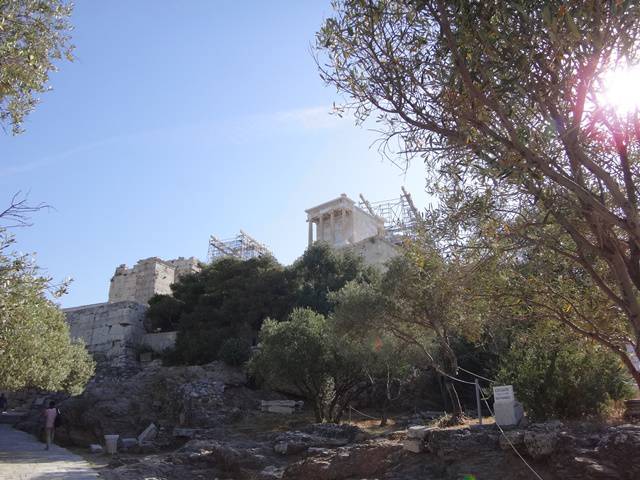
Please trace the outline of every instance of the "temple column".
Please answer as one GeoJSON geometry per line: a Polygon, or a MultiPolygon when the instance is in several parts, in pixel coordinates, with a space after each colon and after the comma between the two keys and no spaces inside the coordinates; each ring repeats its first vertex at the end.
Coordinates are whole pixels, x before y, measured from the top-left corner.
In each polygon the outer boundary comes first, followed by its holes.
{"type": "Polygon", "coordinates": [[[354,234],[355,230],[354,223],[354,214],[352,210],[347,210],[345,215],[347,215],[345,220],[346,224],[346,236],[349,243],[354,244],[354,234]]]}
{"type": "Polygon", "coordinates": [[[319,218],[319,222],[318,231],[316,236],[316,240],[319,241],[324,241],[324,215],[320,214],[319,218]]]}
{"type": "Polygon", "coordinates": [[[314,219],[310,218],[308,220],[308,246],[311,246],[313,242],[313,220],[314,219]]]}
{"type": "Polygon", "coordinates": [[[331,230],[330,235],[331,245],[335,245],[336,241],[335,226],[335,210],[330,211],[330,228],[331,230]]]}

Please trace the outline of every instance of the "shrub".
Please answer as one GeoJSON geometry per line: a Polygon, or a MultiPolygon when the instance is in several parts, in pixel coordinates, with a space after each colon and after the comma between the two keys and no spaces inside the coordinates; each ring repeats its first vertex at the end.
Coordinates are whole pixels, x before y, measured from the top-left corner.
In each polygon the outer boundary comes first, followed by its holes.
{"type": "Polygon", "coordinates": [[[146,321],[148,330],[153,332],[158,331],[172,331],[178,328],[180,318],[185,308],[184,303],[168,295],[154,295],[149,301],[149,308],[146,314],[146,321]]]}
{"type": "Polygon", "coordinates": [[[630,379],[617,357],[600,345],[582,338],[571,337],[566,331],[549,324],[539,324],[533,330],[521,333],[501,361],[498,379],[500,383],[513,384],[516,396],[523,404],[529,416],[538,420],[555,417],[566,418],[576,418],[604,414],[613,401],[622,399],[631,395],[630,379]]]}
{"type": "Polygon", "coordinates": [[[26,388],[35,388],[51,391],[65,390],[73,395],[81,393],[94,372],[94,361],[82,342],[71,340],[69,328],[64,314],[53,301],[48,298],[55,288],[50,279],[42,276],[32,257],[15,254],[8,251],[14,240],[0,228],[0,388],[14,391],[26,388]]]}
{"type": "Polygon", "coordinates": [[[231,366],[240,366],[250,359],[250,347],[247,342],[239,338],[227,338],[222,344],[219,350],[218,358],[231,366]]]}

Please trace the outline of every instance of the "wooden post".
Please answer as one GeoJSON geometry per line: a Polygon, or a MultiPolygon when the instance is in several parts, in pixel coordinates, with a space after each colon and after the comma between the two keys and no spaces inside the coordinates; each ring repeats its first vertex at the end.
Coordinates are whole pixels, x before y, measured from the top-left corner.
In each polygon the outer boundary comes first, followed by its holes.
{"type": "Polygon", "coordinates": [[[477,378],[476,377],[475,382],[476,397],[477,409],[477,413],[478,417],[479,425],[482,425],[482,411],[481,407],[480,390],[479,382],[477,378]]]}

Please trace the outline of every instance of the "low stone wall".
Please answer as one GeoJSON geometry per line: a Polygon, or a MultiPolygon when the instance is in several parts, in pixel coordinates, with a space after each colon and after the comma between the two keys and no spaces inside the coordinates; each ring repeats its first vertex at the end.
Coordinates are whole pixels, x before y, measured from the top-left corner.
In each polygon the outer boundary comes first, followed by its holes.
{"type": "Polygon", "coordinates": [[[363,258],[365,264],[377,266],[381,268],[385,267],[386,262],[400,254],[400,250],[387,240],[380,237],[370,237],[347,247],[363,258]]]}
{"type": "Polygon", "coordinates": [[[87,346],[88,351],[92,354],[98,363],[107,363],[111,366],[121,366],[136,358],[137,348],[145,334],[143,323],[147,307],[131,301],[97,304],[65,309],[64,312],[70,328],[70,337],[82,339],[87,346]]]}
{"type": "Polygon", "coordinates": [[[175,346],[177,335],[177,331],[168,331],[170,332],[147,333],[141,338],[141,345],[151,350],[156,353],[161,353],[166,350],[174,348],[175,346]]]}

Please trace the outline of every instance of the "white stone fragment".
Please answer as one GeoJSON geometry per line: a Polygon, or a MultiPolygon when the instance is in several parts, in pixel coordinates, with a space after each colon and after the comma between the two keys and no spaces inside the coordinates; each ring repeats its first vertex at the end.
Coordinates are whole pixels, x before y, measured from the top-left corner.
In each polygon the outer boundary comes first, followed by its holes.
{"type": "Polygon", "coordinates": [[[407,432],[407,436],[408,438],[417,439],[421,439],[421,440],[425,438],[430,428],[425,426],[413,426],[408,428],[407,432]]]}
{"type": "Polygon", "coordinates": [[[415,438],[408,438],[403,441],[403,449],[415,453],[420,453],[424,451],[424,444],[422,440],[415,438]]]}
{"type": "Polygon", "coordinates": [[[152,440],[153,439],[157,436],[158,430],[155,424],[151,423],[137,438],[137,439],[140,444],[146,441],[152,440]]]}

